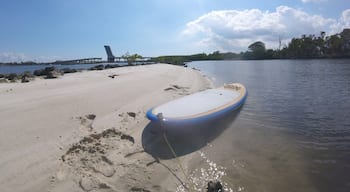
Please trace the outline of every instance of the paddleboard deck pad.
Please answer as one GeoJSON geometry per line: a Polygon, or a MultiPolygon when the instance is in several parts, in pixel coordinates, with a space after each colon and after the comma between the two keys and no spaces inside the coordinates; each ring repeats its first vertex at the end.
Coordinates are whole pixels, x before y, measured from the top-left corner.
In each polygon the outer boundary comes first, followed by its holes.
{"type": "Polygon", "coordinates": [[[150,109],[146,115],[149,120],[154,121],[159,121],[162,116],[162,120],[168,123],[175,122],[173,123],[190,122],[204,122],[208,120],[211,120],[236,110],[242,105],[247,97],[247,91],[245,87],[241,84],[237,83],[231,83],[215,89],[210,89],[192,94],[166,103],[150,109]]]}

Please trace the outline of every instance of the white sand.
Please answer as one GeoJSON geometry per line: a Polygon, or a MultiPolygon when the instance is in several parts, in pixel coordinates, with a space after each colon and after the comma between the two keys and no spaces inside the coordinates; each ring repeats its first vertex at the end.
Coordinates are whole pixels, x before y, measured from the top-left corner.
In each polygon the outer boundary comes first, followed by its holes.
{"type": "MultiPolygon", "coordinates": [[[[208,81],[196,71],[186,68],[163,64],[143,66],[126,67],[100,71],[85,72],[66,75],[59,78],[46,80],[40,79],[27,83],[0,83],[0,192],[43,191],[126,191],[138,188],[142,188],[152,191],[174,191],[179,182],[172,173],[159,163],[151,163],[155,159],[148,154],[142,151],[141,135],[144,128],[149,122],[145,117],[146,111],[151,107],[180,96],[206,89],[210,86],[208,81]],[[163,90],[177,84],[178,88],[163,90]],[[119,75],[114,78],[107,77],[114,74],[119,75]]],[[[173,160],[162,161],[181,176],[173,160]]]]}

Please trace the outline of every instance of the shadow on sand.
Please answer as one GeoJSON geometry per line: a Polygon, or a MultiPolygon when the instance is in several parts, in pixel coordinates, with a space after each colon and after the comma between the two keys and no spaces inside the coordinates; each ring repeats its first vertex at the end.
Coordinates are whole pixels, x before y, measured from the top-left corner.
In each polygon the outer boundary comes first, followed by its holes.
{"type": "Polygon", "coordinates": [[[162,130],[164,130],[167,138],[175,152],[177,156],[182,156],[191,153],[200,149],[206,145],[211,141],[221,134],[235,119],[239,114],[241,107],[230,114],[224,116],[219,119],[201,123],[191,124],[186,124],[171,125],[163,124],[164,129],[161,129],[159,122],[150,122],[144,129],[142,135],[142,144],[145,151],[157,159],[170,159],[174,158],[174,157],[164,139],[162,130]]]}

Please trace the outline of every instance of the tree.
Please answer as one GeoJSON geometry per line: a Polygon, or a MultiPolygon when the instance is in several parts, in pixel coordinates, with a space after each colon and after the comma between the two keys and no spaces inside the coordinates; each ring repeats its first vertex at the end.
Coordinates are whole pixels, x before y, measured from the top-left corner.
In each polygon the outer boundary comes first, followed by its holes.
{"type": "Polygon", "coordinates": [[[265,45],[263,42],[259,41],[253,43],[248,46],[248,49],[250,53],[246,53],[248,54],[245,56],[252,57],[247,59],[263,59],[265,58],[265,54],[266,50],[265,45]]]}
{"type": "Polygon", "coordinates": [[[128,64],[128,65],[132,65],[132,63],[133,63],[138,59],[144,58],[140,55],[136,54],[130,55],[128,51],[127,53],[126,53],[123,55],[122,56],[123,59],[127,60],[128,64]]]}

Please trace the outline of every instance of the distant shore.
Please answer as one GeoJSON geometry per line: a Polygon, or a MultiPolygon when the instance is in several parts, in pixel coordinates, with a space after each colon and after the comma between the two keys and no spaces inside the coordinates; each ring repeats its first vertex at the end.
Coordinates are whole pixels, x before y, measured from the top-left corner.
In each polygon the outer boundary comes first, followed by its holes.
{"type": "MultiPolygon", "coordinates": [[[[197,71],[187,68],[164,64],[153,64],[155,65],[134,66],[69,74],[53,79],[36,79],[29,83],[0,83],[0,153],[0,182],[1,190],[5,192],[16,191],[86,191],[111,189],[115,191],[126,191],[142,189],[150,191],[175,191],[180,184],[174,174],[181,178],[182,174],[173,160],[164,160],[161,165],[150,155],[144,152],[141,142],[141,134],[149,122],[145,117],[146,111],[151,107],[181,96],[209,88],[211,83],[197,71]]],[[[191,154],[182,157],[186,168],[186,159],[192,158],[191,154]]]]}

